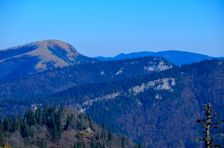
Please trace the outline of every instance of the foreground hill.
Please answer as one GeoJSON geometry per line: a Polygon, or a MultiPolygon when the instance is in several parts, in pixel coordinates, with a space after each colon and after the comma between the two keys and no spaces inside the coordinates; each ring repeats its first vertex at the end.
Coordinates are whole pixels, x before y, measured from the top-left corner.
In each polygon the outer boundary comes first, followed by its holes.
{"type": "Polygon", "coordinates": [[[50,148],[56,147],[61,148],[69,148],[100,147],[115,147],[119,148],[128,147],[135,147],[134,143],[124,137],[117,136],[112,134],[110,130],[104,128],[97,125],[86,115],[77,111],[70,107],[62,108],[52,106],[43,108],[35,107],[33,111],[28,109],[23,117],[11,118],[5,118],[2,120],[0,120],[0,146],[11,146],[14,148],[37,148],[35,147],[45,148],[49,147],[50,148]]]}
{"type": "MultiPolygon", "coordinates": [[[[223,108],[224,104],[224,60],[210,60],[183,66],[179,68],[177,67],[164,71],[148,74],[137,75],[124,79],[109,81],[103,81],[95,83],[79,85],[53,94],[53,95],[43,98],[39,97],[20,101],[17,98],[9,100],[1,101],[0,105],[1,113],[5,115],[10,113],[15,114],[34,104],[45,104],[72,105],[79,108],[81,112],[86,112],[93,120],[99,124],[103,124],[114,132],[120,134],[125,135],[137,142],[143,143],[150,147],[201,147],[200,143],[196,140],[200,135],[196,121],[202,113],[202,105],[209,102],[212,104],[214,111],[218,113],[219,121],[223,120],[224,112],[223,108]]],[[[220,135],[220,133],[215,134],[220,135]]]]}
{"type": "Polygon", "coordinates": [[[28,74],[35,73],[59,67],[65,67],[71,65],[76,65],[82,63],[87,63],[94,62],[95,60],[84,56],[77,52],[76,49],[69,44],[66,43],[58,40],[43,40],[45,41],[40,41],[27,44],[3,50],[0,50],[0,80],[3,79],[9,79],[16,78],[20,76],[23,76],[28,74]]]}
{"type": "Polygon", "coordinates": [[[176,65],[180,66],[184,64],[190,64],[195,62],[199,62],[205,60],[207,60],[213,58],[206,55],[189,52],[183,51],[168,50],[170,51],[151,52],[146,52],[148,51],[142,52],[138,52],[126,54],[120,54],[114,57],[97,57],[97,59],[102,61],[115,60],[130,59],[144,57],[149,56],[153,56],[160,57],[164,58],[172,63],[176,64],[176,65]]]}

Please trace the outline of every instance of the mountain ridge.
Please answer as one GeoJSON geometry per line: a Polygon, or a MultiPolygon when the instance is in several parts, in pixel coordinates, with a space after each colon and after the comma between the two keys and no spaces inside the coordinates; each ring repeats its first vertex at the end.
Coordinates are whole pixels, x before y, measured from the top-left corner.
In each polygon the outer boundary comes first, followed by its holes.
{"type": "Polygon", "coordinates": [[[148,51],[144,51],[128,53],[122,53],[117,55],[113,57],[107,57],[99,56],[95,58],[102,61],[114,60],[129,59],[141,57],[152,56],[162,57],[166,59],[172,63],[173,63],[179,66],[186,64],[190,64],[195,62],[199,62],[203,60],[212,59],[213,57],[202,54],[185,51],[171,50],[164,50],[166,51],[152,52],[148,51]]]}
{"type": "Polygon", "coordinates": [[[27,76],[20,77],[16,79],[2,81],[2,84],[0,84],[0,91],[3,91],[0,95],[0,99],[5,97],[10,96],[16,95],[18,98],[31,96],[35,94],[36,95],[41,93],[42,94],[51,93],[63,89],[63,90],[73,86],[81,85],[89,83],[100,82],[116,81],[131,77],[140,75],[145,74],[152,75],[150,74],[155,73],[163,71],[176,67],[170,63],[163,58],[151,57],[146,57],[144,58],[130,59],[126,60],[101,62],[89,63],[76,65],[44,71],[37,74],[31,74],[27,76]],[[28,88],[30,91],[26,91],[28,88]],[[32,90],[31,88],[36,88],[32,90]]]}

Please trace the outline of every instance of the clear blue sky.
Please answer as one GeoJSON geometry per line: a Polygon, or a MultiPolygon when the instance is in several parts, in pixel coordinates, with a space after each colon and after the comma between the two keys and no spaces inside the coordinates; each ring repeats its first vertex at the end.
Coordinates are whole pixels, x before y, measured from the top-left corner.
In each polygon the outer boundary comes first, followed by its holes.
{"type": "Polygon", "coordinates": [[[57,39],[62,40],[71,44],[81,53],[90,56],[96,56],[100,55],[109,56],[124,52],[126,53],[140,51],[183,50],[196,52],[206,54],[213,56],[224,56],[224,0],[0,0],[0,49],[6,48],[34,41],[49,39],[57,39]]]}

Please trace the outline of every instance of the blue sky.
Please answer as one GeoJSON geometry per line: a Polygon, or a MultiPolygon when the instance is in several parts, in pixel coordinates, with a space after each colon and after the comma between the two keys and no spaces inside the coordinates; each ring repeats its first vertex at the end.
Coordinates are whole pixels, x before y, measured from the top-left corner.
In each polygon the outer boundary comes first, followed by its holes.
{"type": "Polygon", "coordinates": [[[2,49],[38,40],[53,39],[57,39],[62,40],[71,44],[81,53],[90,56],[99,56],[97,55],[110,56],[115,55],[122,52],[126,53],[130,52],[143,51],[178,50],[192,51],[213,56],[224,56],[224,0],[0,0],[0,49],[2,49]]]}

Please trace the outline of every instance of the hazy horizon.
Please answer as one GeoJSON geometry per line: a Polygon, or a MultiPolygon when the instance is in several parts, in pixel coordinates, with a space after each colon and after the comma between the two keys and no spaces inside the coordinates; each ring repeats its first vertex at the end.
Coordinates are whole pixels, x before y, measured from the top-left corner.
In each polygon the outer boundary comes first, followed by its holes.
{"type": "Polygon", "coordinates": [[[224,2],[220,0],[182,0],[184,1],[172,0],[169,1],[161,0],[118,1],[118,0],[111,1],[95,0],[97,1],[83,0],[72,1],[52,0],[41,0],[37,1],[21,0],[2,0],[0,3],[1,14],[0,12],[0,32],[2,37],[0,39],[0,49],[5,49],[11,47],[25,44],[36,41],[50,39],[58,39],[73,45],[79,52],[87,56],[93,57],[98,56],[114,56],[121,53],[129,53],[143,51],[149,51],[154,52],[168,50],[176,50],[187,51],[217,57],[224,56],[224,21],[223,17],[224,11],[224,2]]]}

